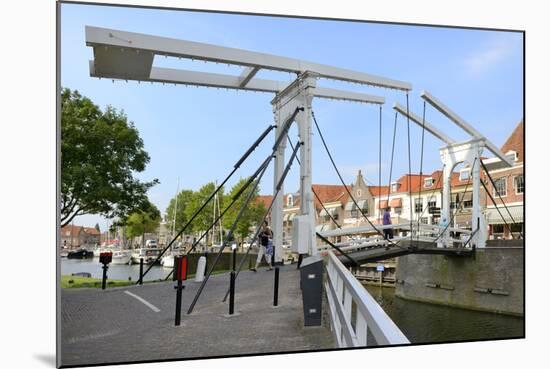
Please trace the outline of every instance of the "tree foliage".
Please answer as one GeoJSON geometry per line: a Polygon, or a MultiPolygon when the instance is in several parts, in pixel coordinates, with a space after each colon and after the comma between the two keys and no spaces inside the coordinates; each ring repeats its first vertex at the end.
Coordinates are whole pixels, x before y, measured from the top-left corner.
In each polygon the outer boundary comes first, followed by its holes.
{"type": "MultiPolygon", "coordinates": [[[[201,187],[199,190],[193,193],[185,211],[185,215],[187,219],[190,219],[193,215],[206,201],[212,194],[216,188],[214,182],[209,182],[201,187]]],[[[213,199],[198,215],[188,229],[188,232],[192,231],[201,232],[207,230],[213,222],[213,199]]],[[[223,187],[218,193],[220,200],[220,205],[223,205],[223,187]]]]}
{"type": "Polygon", "coordinates": [[[109,105],[103,113],[89,98],[81,96],[78,92],[66,88],[62,90],[61,119],[61,226],[68,224],[77,216],[85,214],[99,214],[109,218],[117,217],[125,218],[134,210],[141,207],[147,202],[146,191],[159,182],[155,180],[148,182],[142,182],[133,176],[134,172],[142,172],[150,159],[144,148],[144,144],[132,122],[128,122],[126,115],[109,105]]]}
{"type": "Polygon", "coordinates": [[[173,223],[175,217],[175,232],[177,233],[187,222],[192,214],[189,214],[188,208],[193,198],[193,191],[189,190],[181,190],[178,194],[171,199],[169,204],[165,212],[165,220],[169,229],[172,229],[173,223]],[[176,202],[176,197],[177,195],[177,205],[176,202]],[[176,210],[176,204],[177,206],[177,213],[176,210]]]}
{"type": "Polygon", "coordinates": [[[153,203],[147,202],[147,204],[140,209],[133,212],[128,216],[124,223],[125,227],[126,236],[130,238],[142,236],[142,244],[145,242],[144,235],[155,231],[160,224],[161,216],[160,212],[153,203]]]}
{"type": "MultiPolygon", "coordinates": [[[[261,219],[265,211],[263,203],[256,201],[259,191],[259,186],[254,192],[251,199],[238,222],[234,234],[238,236],[241,241],[249,235],[251,226],[256,225],[261,219]]],[[[235,221],[241,208],[250,194],[254,186],[254,181],[240,196],[233,206],[227,212],[223,219],[223,227],[229,230],[235,221]]],[[[245,178],[239,180],[232,188],[227,196],[229,200],[233,198],[245,183],[249,179],[245,178]]]]}

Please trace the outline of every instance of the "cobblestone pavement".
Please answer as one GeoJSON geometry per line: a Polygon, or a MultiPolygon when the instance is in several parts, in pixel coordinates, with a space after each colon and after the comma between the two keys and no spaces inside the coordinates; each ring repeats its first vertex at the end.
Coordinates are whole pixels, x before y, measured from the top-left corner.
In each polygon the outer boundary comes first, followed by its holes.
{"type": "Polygon", "coordinates": [[[61,361],[63,366],[154,360],[189,358],[326,349],[335,347],[330,330],[325,321],[321,327],[304,327],[301,294],[299,286],[299,274],[294,265],[281,267],[279,293],[279,308],[272,307],[273,295],[273,272],[261,268],[258,272],[242,271],[237,280],[235,309],[238,315],[228,318],[228,304],[221,301],[229,284],[229,273],[211,277],[191,315],[185,314],[200,284],[191,280],[184,282],[182,316],[182,324],[178,327],[174,326],[175,303],[175,282],[168,282],[109,289],[104,291],[97,289],[63,290],[61,310],[62,340],[61,361]],[[161,311],[156,312],[132,296],[127,295],[126,290],[148,301],[161,311]]]}

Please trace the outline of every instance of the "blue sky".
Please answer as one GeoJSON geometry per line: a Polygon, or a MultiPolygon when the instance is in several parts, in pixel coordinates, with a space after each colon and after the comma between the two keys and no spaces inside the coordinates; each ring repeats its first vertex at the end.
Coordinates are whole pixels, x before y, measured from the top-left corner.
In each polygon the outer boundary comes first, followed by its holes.
{"type": "MultiPolygon", "coordinates": [[[[150,190],[149,197],[163,212],[176,189],[179,176],[181,188],[197,189],[206,182],[225,178],[232,166],[255,139],[272,121],[271,94],[131,82],[114,82],[89,77],[88,60],[92,59],[92,49],[85,46],[84,27],[90,25],[185,39],[265,52],[347,68],[409,82],[414,86],[409,98],[411,111],[422,115],[421,90],[428,90],[474,126],[497,146],[501,146],[523,116],[523,36],[519,33],[365,23],[141,9],[71,4],[61,4],[61,86],[78,90],[103,108],[108,104],[124,111],[139,130],[151,159],[147,169],[137,175],[144,180],[159,179],[161,183],[150,190]]],[[[318,122],[347,183],[351,183],[360,168],[371,183],[378,183],[378,106],[316,99],[313,106],[318,122]]],[[[387,103],[383,106],[382,183],[387,185],[394,114],[391,106],[396,101],[405,104],[405,93],[344,83],[319,80],[319,85],[365,92],[384,96],[387,103]]],[[[315,133],[313,152],[313,183],[340,184],[315,133]]],[[[394,179],[408,171],[406,120],[399,116],[394,164],[394,179]]],[[[428,105],[425,119],[457,140],[466,139],[467,135],[428,105]]],[[[442,143],[427,133],[424,151],[424,174],[441,168],[438,150],[442,143]]],[[[158,66],[189,67],[195,69],[237,74],[240,69],[160,58],[153,63],[158,66]]],[[[272,138],[254,153],[229,185],[252,173],[268,153],[272,143],[272,138]]],[[[411,124],[412,172],[419,172],[421,128],[411,124]]],[[[286,192],[299,188],[298,168],[295,164],[285,185],[286,192]]],[[[98,221],[103,230],[107,221],[98,216],[81,216],[74,223],[93,226],[98,221]]],[[[260,186],[263,194],[272,192],[272,170],[268,170],[260,186]]],[[[262,71],[257,76],[291,81],[293,76],[283,73],[262,71]]],[[[294,127],[290,136],[296,141],[297,134],[294,127]]]]}

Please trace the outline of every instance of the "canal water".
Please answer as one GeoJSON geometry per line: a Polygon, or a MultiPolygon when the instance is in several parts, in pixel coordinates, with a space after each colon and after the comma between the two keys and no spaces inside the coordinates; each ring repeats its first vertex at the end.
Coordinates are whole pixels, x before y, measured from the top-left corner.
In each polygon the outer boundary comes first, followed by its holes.
{"type": "MultiPolygon", "coordinates": [[[[61,275],[72,275],[73,273],[86,272],[91,273],[92,277],[97,278],[102,278],[102,264],[99,263],[99,258],[79,259],[73,259],[61,258],[61,275]]],[[[114,280],[127,280],[130,276],[132,281],[137,281],[139,278],[139,264],[126,265],[110,264],[107,274],[108,278],[114,280]]],[[[159,265],[154,265],[148,273],[144,277],[144,281],[157,280],[165,277],[171,272],[171,268],[165,268],[159,265]]],[[[144,265],[144,271],[147,269],[148,265],[144,265]]]]}
{"type": "Polygon", "coordinates": [[[490,313],[480,312],[406,300],[396,297],[393,288],[382,288],[378,286],[364,285],[368,291],[412,343],[430,343],[456,341],[464,341],[505,338],[516,338],[524,335],[524,319],[522,318],[490,313]]]}

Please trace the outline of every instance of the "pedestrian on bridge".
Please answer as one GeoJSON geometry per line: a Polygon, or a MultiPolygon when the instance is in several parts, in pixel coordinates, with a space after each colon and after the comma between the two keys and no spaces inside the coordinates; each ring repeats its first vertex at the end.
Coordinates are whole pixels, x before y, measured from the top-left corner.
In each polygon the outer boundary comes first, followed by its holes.
{"type": "Polygon", "coordinates": [[[269,226],[268,227],[268,223],[265,219],[262,225],[262,229],[259,235],[259,249],[255,267],[250,270],[256,272],[261,262],[263,257],[265,257],[266,262],[268,265],[268,270],[272,270],[271,260],[273,253],[273,245],[272,243],[273,233],[269,226]]]}
{"type": "MultiPolygon", "coordinates": [[[[391,219],[390,211],[390,207],[386,207],[384,211],[383,218],[383,224],[384,226],[392,224],[391,219]]],[[[386,229],[383,229],[384,236],[384,240],[393,239],[393,229],[389,228],[384,228],[386,229]]]]}

